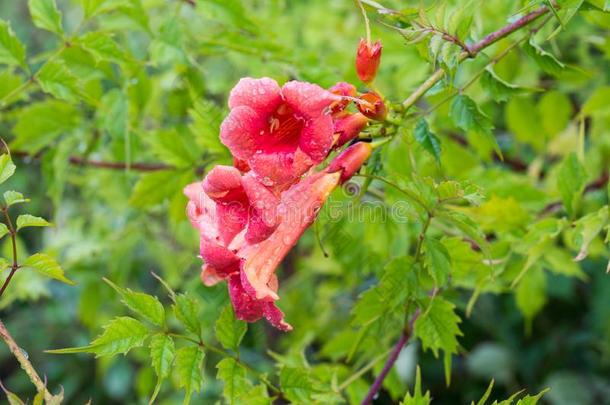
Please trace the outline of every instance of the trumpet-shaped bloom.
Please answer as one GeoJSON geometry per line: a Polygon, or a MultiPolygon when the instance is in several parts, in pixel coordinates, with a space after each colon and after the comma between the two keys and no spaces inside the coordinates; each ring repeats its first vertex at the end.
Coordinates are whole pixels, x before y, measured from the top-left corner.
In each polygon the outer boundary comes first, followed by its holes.
{"type": "Polygon", "coordinates": [[[380,40],[372,44],[361,38],[358,49],[356,59],[356,68],[359,78],[365,83],[371,82],[375,79],[381,59],[382,46],[380,40]]]}
{"type": "Polygon", "coordinates": [[[331,148],[333,140],[333,122],[330,112],[330,107],[334,102],[341,101],[341,97],[314,84],[294,81],[287,82],[281,89],[275,80],[268,78],[242,78],[231,92],[229,100],[230,113],[222,123],[220,133],[221,141],[228,147],[235,158],[246,162],[258,180],[267,186],[271,186],[277,189],[284,189],[296,181],[308,170],[325,159],[331,148]]]}

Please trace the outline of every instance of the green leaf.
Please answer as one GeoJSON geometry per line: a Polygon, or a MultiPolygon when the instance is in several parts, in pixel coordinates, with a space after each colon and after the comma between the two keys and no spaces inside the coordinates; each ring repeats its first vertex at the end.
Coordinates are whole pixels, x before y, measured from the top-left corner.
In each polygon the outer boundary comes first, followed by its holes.
{"type": "Polygon", "coordinates": [[[25,260],[22,264],[22,266],[31,268],[42,275],[62,282],[71,285],[76,284],[72,281],[65,277],[63,269],[61,267],[54,258],[46,254],[40,253],[36,253],[25,260]]]}
{"type": "Polygon", "coordinates": [[[11,157],[7,154],[2,154],[0,157],[0,184],[4,183],[8,179],[15,173],[16,167],[12,161],[11,157]]]}
{"type": "Polygon", "coordinates": [[[546,146],[546,140],[545,131],[543,125],[543,119],[540,115],[540,111],[536,107],[531,97],[512,97],[507,104],[505,110],[505,120],[508,127],[518,141],[533,146],[536,150],[541,151],[546,146]]]}
{"type": "MultiPolygon", "coordinates": [[[[485,405],[487,401],[491,394],[494,384],[494,382],[496,381],[492,380],[489,385],[487,389],[481,398],[476,404],[477,405],[485,405]]],[[[474,405],[474,401],[470,404],[473,405],[474,405]]]]}
{"type": "Polygon", "coordinates": [[[417,366],[416,373],[416,377],[412,395],[408,392],[405,397],[401,403],[401,405],[429,405],[431,401],[429,390],[424,394],[422,394],[421,379],[421,370],[419,366],[417,366]]]}
{"type": "Polygon", "coordinates": [[[251,389],[252,385],[246,377],[246,370],[233,358],[226,357],[219,362],[216,366],[218,370],[216,377],[224,382],[223,394],[225,399],[230,405],[244,403],[239,401],[239,398],[243,396],[251,389]]]}
{"type": "Polygon", "coordinates": [[[201,336],[200,309],[199,301],[185,294],[176,295],[176,301],[173,307],[176,318],[192,333],[198,336],[201,336]]]}
{"type": "Polygon", "coordinates": [[[216,337],[223,347],[238,352],[240,343],[244,336],[247,330],[247,324],[244,322],[236,319],[233,309],[231,305],[227,305],[222,312],[215,325],[215,329],[216,337]]]}
{"type": "Polygon", "coordinates": [[[546,91],[539,101],[538,107],[542,121],[542,125],[549,138],[551,138],[557,135],[566,128],[571,119],[572,113],[572,105],[568,97],[563,93],[559,91],[546,91]]]}
{"type": "Polygon", "coordinates": [[[193,392],[200,391],[204,377],[202,368],[205,353],[196,346],[186,346],[176,351],[175,365],[174,367],[177,374],[179,387],[184,388],[186,393],[184,400],[184,404],[190,403],[190,399],[193,392]]]}
{"type": "Polygon", "coordinates": [[[62,21],[62,17],[61,13],[58,9],[55,0],[29,0],[28,4],[34,25],[42,29],[52,32],[61,36],[63,35],[62,21]]]}
{"type": "Polygon", "coordinates": [[[127,354],[132,348],[142,347],[148,335],[148,329],[139,321],[130,317],[118,317],[108,323],[104,328],[104,332],[89,345],[87,346],[52,350],[45,351],[54,354],[93,353],[98,357],[105,356],[113,356],[117,354],[127,354]]]}
{"type": "Polygon", "coordinates": [[[163,306],[157,297],[147,294],[133,291],[127,288],[122,288],[116,285],[104,277],[104,281],[108,284],[121,295],[123,303],[131,310],[145,319],[156,325],[161,326],[165,325],[165,311],[163,306]]]}
{"type": "Polygon", "coordinates": [[[283,392],[288,400],[297,403],[311,403],[313,391],[313,383],[308,372],[304,369],[291,367],[282,367],[280,374],[280,384],[283,392]]]}
{"type": "Polygon", "coordinates": [[[589,97],[583,105],[581,109],[581,114],[586,116],[595,115],[610,115],[610,104],[607,102],[610,98],[610,86],[603,86],[597,88],[589,97]]]}
{"type": "Polygon", "coordinates": [[[574,259],[574,261],[582,261],[588,256],[588,248],[590,244],[604,228],[609,222],[609,206],[604,206],[599,211],[588,214],[579,219],[575,224],[576,231],[580,238],[581,247],[578,254],[574,259]]]}
{"type": "Polygon", "coordinates": [[[52,225],[44,219],[40,217],[33,216],[28,214],[24,214],[19,216],[18,215],[16,222],[17,226],[17,230],[27,227],[47,227],[52,225]]]}
{"type": "Polygon", "coordinates": [[[527,330],[531,330],[531,322],[534,317],[544,306],[546,302],[546,277],[543,270],[537,266],[533,266],[522,278],[516,288],[515,295],[517,306],[525,318],[527,330]]]}
{"type": "Polygon", "coordinates": [[[468,96],[460,94],[453,101],[451,105],[451,116],[456,126],[467,132],[472,131],[482,136],[491,144],[498,155],[502,157],[502,153],[493,133],[494,127],[490,118],[482,112],[474,101],[468,96]]]}
{"type": "Polygon", "coordinates": [[[560,75],[565,67],[565,65],[554,57],[553,55],[545,51],[536,44],[530,38],[530,41],[526,42],[523,46],[524,51],[531,57],[542,70],[551,75],[556,76],[560,75]]]}
{"type": "Polygon", "coordinates": [[[194,167],[200,159],[199,153],[199,149],[192,139],[191,134],[187,131],[178,131],[173,129],[171,130],[164,130],[151,133],[147,140],[150,145],[153,152],[163,162],[176,167],[194,167]]]}
{"type": "Polygon", "coordinates": [[[24,45],[19,40],[12,29],[10,23],[0,20],[0,64],[5,64],[11,66],[16,65],[21,67],[27,71],[28,67],[26,61],[26,53],[24,45]]]}
{"type": "Polygon", "coordinates": [[[9,233],[9,229],[8,228],[4,223],[0,223],[0,238],[4,237],[5,235],[9,233]]]}
{"type": "Polygon", "coordinates": [[[221,156],[228,156],[228,150],[220,141],[218,134],[225,112],[214,103],[207,100],[198,99],[193,102],[193,107],[189,112],[189,116],[192,122],[189,126],[190,131],[197,143],[202,149],[221,156]]]}
{"type": "Polygon", "coordinates": [[[573,216],[579,204],[581,196],[587,181],[587,175],[585,169],[577,157],[575,153],[571,153],[563,161],[559,169],[557,177],[557,183],[562,199],[565,208],[569,215],[573,216]]]}
{"type": "Polygon", "coordinates": [[[529,395],[527,395],[519,400],[516,405],[536,405],[543,395],[549,391],[549,387],[545,389],[539,393],[533,396],[529,395]]]}
{"type": "Polygon", "coordinates": [[[0,386],[4,392],[7,397],[8,404],[11,405],[25,405],[25,403],[15,394],[7,389],[0,382],[0,386]]]}
{"type": "Polygon", "coordinates": [[[90,32],[79,38],[76,43],[82,47],[86,51],[90,53],[98,63],[101,61],[108,61],[118,63],[124,62],[127,59],[124,51],[112,38],[112,33],[97,31],[95,32],[90,32]]]}
{"type": "Polygon", "coordinates": [[[23,194],[20,193],[12,190],[7,190],[9,191],[4,192],[3,196],[7,207],[9,207],[15,204],[29,202],[29,199],[24,198],[23,194]]]}
{"type": "Polygon", "coordinates": [[[482,86],[491,96],[496,102],[505,102],[514,96],[523,93],[529,89],[506,82],[495,73],[492,67],[487,67],[484,72],[480,80],[482,86]]]}
{"type": "Polygon", "coordinates": [[[37,80],[43,91],[50,94],[56,98],[68,101],[74,101],[77,99],[79,92],[78,79],[68,68],[65,63],[57,61],[49,61],[43,66],[37,74],[37,80]]]}
{"type": "Polygon", "coordinates": [[[457,353],[458,344],[457,337],[463,335],[459,328],[460,318],[454,313],[455,305],[439,296],[429,299],[429,305],[418,318],[415,322],[414,329],[415,334],[422,342],[422,346],[424,350],[431,349],[437,358],[439,349],[443,350],[447,353],[457,353]]]}
{"type": "Polygon", "coordinates": [[[18,216],[16,221],[17,227],[17,231],[23,228],[28,227],[47,227],[52,225],[44,219],[40,217],[33,216],[28,214],[23,214],[18,216]]]}
{"type": "Polygon", "coordinates": [[[426,237],[423,242],[424,258],[424,264],[426,268],[435,282],[436,286],[443,286],[447,281],[447,279],[451,271],[451,262],[449,254],[445,246],[439,241],[430,237],[426,237]]]}
{"type": "Polygon", "coordinates": [[[167,198],[181,192],[182,188],[189,182],[193,175],[190,171],[166,170],[152,173],[148,173],[141,176],[139,181],[135,185],[133,193],[130,200],[130,204],[138,208],[143,208],[158,204],[162,202],[167,198]]]}
{"type": "Polygon", "coordinates": [[[79,126],[80,118],[79,114],[75,107],[62,101],[50,99],[42,102],[31,104],[22,110],[17,117],[17,122],[13,129],[16,137],[11,146],[17,149],[21,149],[29,153],[34,154],[38,153],[41,149],[51,144],[57,137],[79,126]]]}
{"type": "Polygon", "coordinates": [[[124,5],[127,2],[124,0],[83,0],[83,5],[84,13],[86,18],[90,18],[95,15],[101,13],[109,12],[117,9],[124,5]]]}
{"type": "Polygon", "coordinates": [[[437,136],[429,130],[428,124],[425,119],[420,119],[416,125],[414,133],[415,138],[420,145],[429,153],[440,163],[441,151],[441,143],[437,136]]]}
{"type": "Polygon", "coordinates": [[[170,373],[175,354],[175,347],[174,342],[171,337],[163,333],[159,333],[152,336],[150,343],[150,351],[152,366],[156,374],[160,381],[168,377],[170,373]]]}

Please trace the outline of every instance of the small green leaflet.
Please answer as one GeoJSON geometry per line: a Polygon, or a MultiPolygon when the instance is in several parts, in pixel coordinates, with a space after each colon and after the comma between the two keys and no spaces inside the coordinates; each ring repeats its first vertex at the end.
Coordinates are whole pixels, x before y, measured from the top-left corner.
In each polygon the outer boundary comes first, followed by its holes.
{"type": "Polygon", "coordinates": [[[11,66],[16,65],[21,67],[27,71],[28,67],[26,61],[26,53],[24,45],[19,41],[8,22],[0,20],[0,64],[5,64],[11,66]]]}
{"type": "Polygon", "coordinates": [[[4,237],[5,235],[9,233],[9,229],[8,228],[4,223],[0,223],[0,238],[4,237]]]}
{"type": "Polygon", "coordinates": [[[49,61],[44,65],[37,74],[37,80],[44,92],[48,93],[57,98],[69,101],[76,101],[79,92],[78,81],[77,77],[69,70],[65,63],[57,61],[49,61]]]}
{"type": "Polygon", "coordinates": [[[428,124],[425,119],[421,119],[417,122],[414,133],[415,138],[420,145],[429,153],[435,158],[438,163],[440,163],[441,151],[441,143],[437,136],[429,130],[428,124]]]}
{"type": "Polygon", "coordinates": [[[542,70],[551,75],[556,76],[562,73],[562,72],[565,67],[565,65],[557,59],[551,54],[545,51],[536,44],[531,40],[522,45],[524,50],[536,63],[542,70]]]}
{"type": "Polygon", "coordinates": [[[247,325],[246,323],[235,318],[234,312],[231,305],[227,305],[222,312],[215,325],[215,329],[216,337],[223,347],[237,352],[239,348],[239,345],[247,330],[247,325]]]}
{"type": "Polygon", "coordinates": [[[29,202],[29,199],[24,198],[23,194],[20,193],[12,190],[7,190],[9,191],[4,192],[3,196],[6,204],[7,206],[11,206],[15,204],[29,202]]]}
{"type": "Polygon", "coordinates": [[[169,376],[174,358],[175,354],[175,346],[172,338],[167,335],[162,333],[159,333],[152,336],[149,347],[150,347],[151,359],[153,368],[160,381],[161,380],[169,376]]]}
{"type": "Polygon", "coordinates": [[[451,271],[451,262],[449,254],[445,246],[438,240],[430,237],[426,237],[423,242],[424,254],[424,263],[427,270],[435,282],[436,286],[439,287],[443,286],[447,281],[447,279],[451,271]]]}
{"type": "Polygon", "coordinates": [[[145,319],[158,326],[163,326],[165,323],[165,311],[163,306],[157,297],[147,294],[133,291],[127,288],[121,288],[104,277],[104,281],[108,284],[121,295],[123,303],[131,310],[145,319]]]}
{"type": "Polygon", "coordinates": [[[73,281],[65,277],[63,269],[61,267],[54,258],[46,254],[40,253],[36,253],[28,258],[22,263],[22,267],[28,267],[33,269],[42,275],[62,282],[71,285],[75,284],[73,281]]]}
{"type": "Polygon", "coordinates": [[[530,89],[512,84],[505,81],[497,75],[491,67],[487,67],[484,72],[480,80],[481,85],[491,96],[496,102],[504,102],[509,100],[509,98],[515,95],[520,94],[526,91],[534,91],[537,89],[530,89]]]}
{"type": "Polygon", "coordinates": [[[130,317],[117,317],[105,326],[103,334],[98,337],[88,346],[51,350],[45,351],[54,354],[92,353],[96,353],[96,357],[107,356],[113,356],[117,354],[126,354],[132,349],[138,347],[142,347],[148,335],[148,329],[139,321],[130,317]]]}
{"type": "Polygon", "coordinates": [[[199,301],[185,294],[179,294],[176,298],[173,308],[176,318],[186,327],[188,331],[198,336],[201,336],[201,326],[199,312],[200,314],[200,306],[199,301]]]}
{"type": "Polygon", "coordinates": [[[307,371],[300,368],[286,367],[288,366],[282,368],[280,375],[280,383],[282,391],[287,399],[295,403],[311,403],[312,399],[312,395],[314,392],[313,383],[307,371]]]}
{"type": "Polygon", "coordinates": [[[49,31],[61,36],[63,35],[62,21],[62,17],[61,13],[58,9],[55,0],[29,0],[28,4],[34,25],[39,28],[49,31]]]}
{"type": "Polygon", "coordinates": [[[180,192],[183,187],[189,182],[193,175],[190,170],[186,171],[169,170],[143,174],[135,186],[129,203],[135,207],[142,208],[148,207],[162,202],[167,198],[180,192]]]}
{"type": "Polygon", "coordinates": [[[179,387],[184,388],[186,393],[183,403],[188,405],[193,392],[200,391],[204,377],[202,368],[205,354],[198,346],[185,346],[176,351],[174,370],[177,374],[179,387]]]}
{"type": "Polygon", "coordinates": [[[443,350],[448,354],[457,353],[458,344],[457,337],[463,335],[459,328],[460,319],[455,313],[455,305],[438,296],[428,300],[430,305],[426,308],[422,309],[422,313],[415,322],[414,329],[415,335],[422,341],[422,345],[425,350],[431,349],[435,356],[438,357],[439,348],[443,350]]]}
{"type": "Polygon", "coordinates": [[[251,389],[252,385],[246,377],[246,370],[234,359],[229,357],[225,357],[215,366],[218,370],[216,377],[224,382],[223,394],[226,400],[230,405],[243,403],[238,400],[242,397],[251,389]]]}
{"type": "Polygon", "coordinates": [[[7,154],[2,154],[0,157],[0,184],[4,183],[4,182],[14,174],[16,167],[12,161],[10,156],[7,154]]]}
{"type": "Polygon", "coordinates": [[[4,387],[4,385],[0,384],[0,386],[7,397],[8,403],[10,405],[25,405],[25,403],[15,394],[4,387]]]}
{"type": "Polygon", "coordinates": [[[82,47],[86,51],[91,54],[98,63],[101,61],[109,61],[119,63],[125,61],[126,59],[125,51],[112,39],[111,33],[97,31],[99,32],[90,32],[79,38],[76,43],[82,47]]]}
{"type": "Polygon", "coordinates": [[[85,13],[85,18],[90,18],[96,14],[100,13],[109,12],[117,9],[127,2],[124,0],[82,0],[83,4],[83,8],[85,13]]]}
{"type": "Polygon", "coordinates": [[[17,217],[16,224],[17,226],[17,230],[27,227],[46,227],[52,225],[44,219],[40,217],[33,216],[28,214],[24,214],[17,217]]]}
{"type": "Polygon", "coordinates": [[[583,105],[581,109],[581,114],[586,116],[593,115],[610,115],[610,106],[608,102],[610,98],[610,86],[604,86],[598,88],[594,91],[583,105]]]}
{"type": "Polygon", "coordinates": [[[408,392],[405,397],[401,403],[401,405],[429,405],[431,401],[430,392],[426,390],[425,394],[422,394],[421,379],[421,370],[419,366],[417,366],[416,373],[416,377],[412,395],[408,392]]]}
{"type": "Polygon", "coordinates": [[[578,255],[573,260],[577,262],[583,260],[587,257],[589,245],[606,226],[609,220],[609,206],[604,206],[598,211],[584,216],[577,221],[574,225],[580,238],[581,246],[578,255]]]}
{"type": "Polygon", "coordinates": [[[560,192],[565,209],[570,216],[574,216],[576,210],[578,206],[583,191],[586,184],[587,176],[585,169],[577,157],[575,153],[570,153],[564,160],[561,165],[557,175],[557,185],[560,192]]]}
{"type": "Polygon", "coordinates": [[[472,131],[484,136],[490,143],[498,155],[502,158],[502,153],[493,133],[494,127],[490,118],[482,112],[474,101],[468,96],[461,94],[455,97],[451,105],[451,116],[456,126],[466,132],[472,131]]]}

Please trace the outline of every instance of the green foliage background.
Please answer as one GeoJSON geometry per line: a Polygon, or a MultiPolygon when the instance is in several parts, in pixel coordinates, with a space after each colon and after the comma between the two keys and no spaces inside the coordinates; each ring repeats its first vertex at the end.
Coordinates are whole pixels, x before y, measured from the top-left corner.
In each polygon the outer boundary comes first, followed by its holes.
{"type": "MultiPolygon", "coordinates": [[[[56,0],[34,0],[0,2],[0,135],[9,143],[18,171],[3,187],[22,191],[32,201],[14,210],[47,218],[55,225],[40,232],[25,230],[19,234],[20,258],[40,251],[57,258],[75,287],[48,280],[26,269],[18,272],[0,303],[4,322],[53,390],[63,386],[67,403],[147,403],[159,380],[158,404],[180,403],[192,390],[192,403],[265,403],[281,389],[284,400],[296,403],[359,403],[383,365],[385,355],[401,334],[405,317],[421,307],[414,342],[401,355],[376,403],[399,403],[413,384],[417,363],[434,403],[467,403],[480,399],[492,378],[496,381],[490,398],[505,398],[522,389],[534,394],[550,386],[543,400],[551,404],[606,404],[610,395],[610,277],[605,273],[608,262],[608,163],[610,159],[610,15],[603,0],[559,2],[558,19],[551,15],[529,42],[528,27],[457,66],[458,45],[443,43],[434,32],[414,44],[410,25],[421,7],[434,27],[452,26],[470,43],[507,24],[517,14],[550,2],[495,1],[382,1],[383,5],[402,14],[378,12],[375,2],[367,2],[375,38],[382,38],[384,50],[376,87],[395,107],[388,128],[393,140],[378,150],[364,172],[385,180],[356,179],[365,205],[405,207],[406,223],[393,217],[352,220],[345,211],[355,196],[338,189],[316,225],[282,263],[279,304],[295,331],[284,335],[261,323],[246,325],[233,319],[224,285],[205,289],[199,279],[198,238],[186,219],[183,186],[198,179],[211,164],[230,163],[230,156],[218,140],[218,127],[225,114],[227,94],[239,78],[269,76],[281,82],[295,78],[329,87],[338,81],[358,82],[353,64],[356,46],[365,29],[358,8],[350,0],[198,0],[56,0]],[[449,73],[414,109],[403,115],[398,105],[432,73],[435,66],[449,73]],[[411,195],[438,212],[422,242],[422,262],[413,254],[427,216],[411,195]],[[127,163],[128,169],[116,170],[77,164],[83,160],[127,163]],[[100,355],[43,353],[47,349],[78,346],[100,355]],[[138,164],[163,164],[162,170],[142,172],[138,164]],[[123,333],[131,337],[109,346],[112,333],[123,333]],[[88,346],[110,323],[106,333],[88,346]]],[[[4,346],[0,351],[0,381],[22,398],[33,398],[33,387],[4,346]]],[[[11,243],[4,237],[2,250],[9,261],[11,243]]],[[[366,131],[378,137],[380,124],[366,131]]]]}

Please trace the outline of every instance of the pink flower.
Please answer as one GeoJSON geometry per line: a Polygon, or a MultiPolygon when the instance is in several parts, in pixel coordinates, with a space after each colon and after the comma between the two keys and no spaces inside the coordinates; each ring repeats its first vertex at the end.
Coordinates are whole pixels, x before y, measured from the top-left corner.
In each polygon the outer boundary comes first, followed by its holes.
{"type": "Polygon", "coordinates": [[[330,151],[333,140],[333,123],[329,108],[333,102],[340,101],[341,97],[313,84],[295,81],[287,82],[281,89],[274,79],[266,78],[257,79],[244,78],[232,89],[229,100],[230,113],[222,123],[220,133],[221,141],[229,148],[234,157],[246,162],[258,180],[267,186],[272,186],[277,189],[285,189],[313,166],[322,162],[330,151]]]}
{"type": "Polygon", "coordinates": [[[359,78],[365,83],[372,82],[375,78],[379,67],[382,49],[381,41],[378,41],[372,44],[361,38],[359,45],[356,58],[356,68],[359,78]]]}

